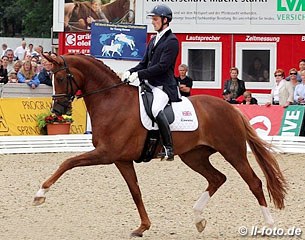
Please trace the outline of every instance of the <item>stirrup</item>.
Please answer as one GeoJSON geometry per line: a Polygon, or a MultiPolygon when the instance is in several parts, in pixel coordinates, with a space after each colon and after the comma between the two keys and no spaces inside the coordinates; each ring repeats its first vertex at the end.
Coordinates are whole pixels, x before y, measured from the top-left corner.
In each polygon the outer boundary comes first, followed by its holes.
{"type": "Polygon", "coordinates": [[[163,150],[165,150],[158,154],[158,156],[159,158],[160,156],[161,160],[172,161],[174,160],[174,155],[172,147],[167,147],[163,146],[163,150]]]}

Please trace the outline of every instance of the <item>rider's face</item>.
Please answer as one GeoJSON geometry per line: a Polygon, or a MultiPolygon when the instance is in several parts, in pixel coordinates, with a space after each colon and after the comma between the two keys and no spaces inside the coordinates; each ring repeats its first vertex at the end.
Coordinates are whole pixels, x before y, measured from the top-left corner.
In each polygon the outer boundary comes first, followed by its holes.
{"type": "Polygon", "coordinates": [[[162,29],[162,20],[160,16],[152,16],[152,24],[154,28],[155,31],[161,31],[162,29]]]}

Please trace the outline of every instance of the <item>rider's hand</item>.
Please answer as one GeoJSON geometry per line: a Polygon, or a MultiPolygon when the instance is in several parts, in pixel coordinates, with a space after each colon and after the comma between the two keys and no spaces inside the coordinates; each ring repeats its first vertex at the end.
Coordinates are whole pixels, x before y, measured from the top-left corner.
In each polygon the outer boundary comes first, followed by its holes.
{"type": "Polygon", "coordinates": [[[133,82],[137,79],[138,79],[138,73],[137,72],[133,72],[128,78],[127,80],[132,83],[133,82]]]}
{"type": "Polygon", "coordinates": [[[125,71],[127,72],[124,72],[121,78],[122,81],[126,81],[130,75],[131,74],[130,71],[125,71]]]}

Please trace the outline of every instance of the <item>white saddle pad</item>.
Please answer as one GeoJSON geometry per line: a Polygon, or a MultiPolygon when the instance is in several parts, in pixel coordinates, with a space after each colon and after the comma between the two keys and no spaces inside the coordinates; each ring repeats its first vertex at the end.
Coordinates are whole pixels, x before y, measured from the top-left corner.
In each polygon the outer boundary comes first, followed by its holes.
{"type": "MultiPolygon", "coordinates": [[[[198,127],[198,121],[195,110],[191,102],[188,98],[184,97],[182,97],[182,101],[180,102],[173,102],[172,104],[173,112],[174,110],[175,119],[173,123],[170,126],[171,131],[193,131],[197,129],[198,127]]],[[[141,121],[144,127],[148,130],[157,130],[158,128],[157,124],[155,122],[153,127],[153,122],[152,121],[146,113],[142,97],[140,93],[140,87],[139,89],[139,93],[140,111],[141,121]]]]}

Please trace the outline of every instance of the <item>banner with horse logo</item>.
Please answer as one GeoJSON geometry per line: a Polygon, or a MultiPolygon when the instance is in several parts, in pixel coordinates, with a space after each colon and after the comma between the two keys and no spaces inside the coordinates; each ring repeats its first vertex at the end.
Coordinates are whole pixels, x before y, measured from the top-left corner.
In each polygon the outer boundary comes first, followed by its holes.
{"type": "Polygon", "coordinates": [[[91,44],[90,53],[97,58],[108,58],[131,60],[141,60],[145,52],[146,45],[147,27],[146,25],[112,24],[108,24],[96,22],[92,24],[91,39],[91,44]]]}

